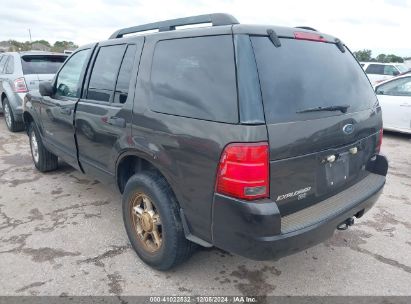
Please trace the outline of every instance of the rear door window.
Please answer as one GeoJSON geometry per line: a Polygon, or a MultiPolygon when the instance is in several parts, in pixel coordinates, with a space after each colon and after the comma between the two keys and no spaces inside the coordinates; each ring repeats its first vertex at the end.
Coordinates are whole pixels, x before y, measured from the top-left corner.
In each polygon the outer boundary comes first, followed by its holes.
{"type": "Polygon", "coordinates": [[[5,70],[5,74],[13,74],[14,72],[14,60],[13,56],[9,56],[9,58],[7,62],[5,70]]]}
{"type": "Polygon", "coordinates": [[[365,73],[372,74],[384,75],[384,65],[376,64],[370,64],[367,68],[365,73]]]}
{"type": "Polygon", "coordinates": [[[352,55],[347,51],[343,54],[335,44],[291,39],[281,39],[281,47],[276,48],[268,37],[252,37],[252,41],[258,68],[266,120],[271,123],[306,120],[343,114],[339,111],[299,112],[320,107],[339,106],[349,106],[348,112],[354,112],[371,108],[377,101],[375,94],[364,72],[352,55]]]}
{"type": "Polygon", "coordinates": [[[6,63],[7,59],[8,56],[4,55],[0,57],[0,74],[2,74],[6,63]]]}
{"type": "Polygon", "coordinates": [[[154,111],[169,114],[193,118],[215,121],[233,123],[238,122],[238,113],[236,83],[233,44],[232,36],[218,36],[187,38],[161,41],[157,43],[154,54],[152,67],[151,80],[152,93],[150,107],[154,111]]]}
{"type": "Polygon", "coordinates": [[[88,88],[87,99],[106,102],[111,102],[114,94],[117,77],[120,67],[127,45],[123,44],[120,45],[104,46],[100,48],[93,67],[88,88]]]}
{"type": "Polygon", "coordinates": [[[393,75],[398,75],[399,73],[398,71],[394,66],[390,65],[385,65],[384,68],[384,75],[395,76],[393,75]]]}
{"type": "Polygon", "coordinates": [[[25,55],[21,57],[23,74],[55,74],[58,70],[67,57],[68,56],[56,55],[25,55]]]}
{"type": "Polygon", "coordinates": [[[135,57],[137,49],[137,45],[129,45],[124,56],[120,69],[115,90],[114,97],[114,103],[120,103],[122,104],[126,102],[128,95],[129,88],[132,75],[132,71],[135,57]]]}

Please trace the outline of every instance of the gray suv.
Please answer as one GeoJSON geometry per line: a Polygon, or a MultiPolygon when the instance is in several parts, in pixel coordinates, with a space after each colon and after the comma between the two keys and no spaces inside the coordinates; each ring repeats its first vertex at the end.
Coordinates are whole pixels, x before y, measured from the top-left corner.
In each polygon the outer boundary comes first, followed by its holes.
{"type": "Polygon", "coordinates": [[[56,53],[33,51],[28,52],[13,52],[5,53],[0,55],[0,87],[1,105],[7,126],[10,131],[14,132],[23,130],[24,126],[22,118],[23,111],[22,106],[23,99],[27,92],[34,90],[38,90],[38,85],[40,81],[50,81],[56,72],[67,57],[68,55],[56,53]]]}

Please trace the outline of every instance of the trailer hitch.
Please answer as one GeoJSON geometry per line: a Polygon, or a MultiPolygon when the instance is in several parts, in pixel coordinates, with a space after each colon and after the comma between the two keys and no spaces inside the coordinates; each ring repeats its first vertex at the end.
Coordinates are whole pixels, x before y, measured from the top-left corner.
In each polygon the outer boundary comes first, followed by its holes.
{"type": "Polygon", "coordinates": [[[338,231],[339,230],[347,230],[350,225],[351,227],[354,223],[354,219],[355,218],[351,217],[347,219],[342,223],[337,226],[338,231]]]}

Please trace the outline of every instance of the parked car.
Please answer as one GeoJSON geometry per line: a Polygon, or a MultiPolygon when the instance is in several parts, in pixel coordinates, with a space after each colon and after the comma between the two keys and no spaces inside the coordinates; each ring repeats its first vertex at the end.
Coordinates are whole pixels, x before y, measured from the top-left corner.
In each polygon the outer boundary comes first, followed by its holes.
{"type": "Polygon", "coordinates": [[[38,90],[38,85],[40,81],[48,81],[52,79],[55,73],[67,57],[67,55],[55,53],[36,51],[28,52],[10,52],[2,54],[0,61],[0,88],[1,104],[5,119],[6,124],[9,130],[13,132],[17,131],[21,131],[24,127],[22,116],[23,113],[22,106],[23,99],[27,92],[34,90],[38,90]]]}
{"type": "Polygon", "coordinates": [[[399,75],[409,70],[405,65],[397,63],[389,63],[367,62],[360,62],[361,65],[365,71],[371,82],[374,85],[378,83],[391,78],[399,75]]]}
{"type": "Polygon", "coordinates": [[[377,85],[375,88],[381,108],[382,108],[384,129],[387,130],[411,134],[411,75],[408,74],[389,80],[377,85]]]}
{"type": "Polygon", "coordinates": [[[26,95],[24,121],[27,126],[33,163],[42,172],[56,170],[59,157],[79,170],[103,182],[116,185],[123,196],[123,217],[127,234],[134,249],[144,262],[158,269],[168,269],[188,258],[195,244],[207,247],[213,246],[256,260],[273,259],[305,249],[330,237],[336,229],[345,229],[372,207],[383,189],[387,167],[387,159],[379,154],[382,138],[382,117],[376,96],[364,72],[341,41],[332,36],[301,28],[241,25],[234,17],[224,14],[213,14],[165,21],[118,30],[106,41],[86,45],[75,51],[58,72],[53,82],[41,82],[39,91],[26,95]],[[211,23],[209,27],[176,30],[176,27],[196,24],[211,23]],[[80,125],[88,121],[94,132],[83,131],[80,125]],[[158,33],[146,33],[157,28],[158,33]]]}

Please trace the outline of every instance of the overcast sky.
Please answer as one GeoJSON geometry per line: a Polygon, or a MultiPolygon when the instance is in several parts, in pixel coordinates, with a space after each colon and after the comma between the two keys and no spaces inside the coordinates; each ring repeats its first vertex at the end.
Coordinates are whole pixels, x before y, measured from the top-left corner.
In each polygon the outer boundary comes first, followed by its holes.
{"type": "Polygon", "coordinates": [[[28,31],[30,27],[33,40],[44,39],[53,43],[57,40],[71,40],[80,45],[108,38],[116,29],[160,20],[214,12],[226,12],[232,14],[242,23],[265,24],[289,26],[306,25],[341,38],[352,50],[367,48],[372,49],[374,57],[381,52],[397,54],[403,56],[411,56],[411,0],[344,0],[340,1],[322,0],[287,0],[283,1],[267,0],[169,0],[165,1],[149,0],[55,0],[30,1],[0,0],[0,41],[11,39],[25,41],[29,39],[28,31]]]}

